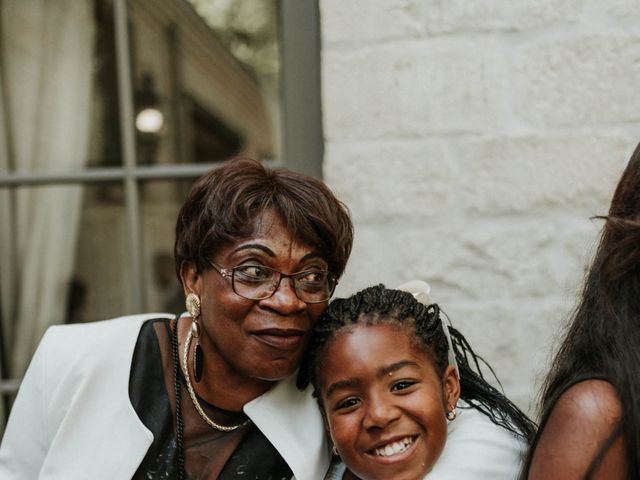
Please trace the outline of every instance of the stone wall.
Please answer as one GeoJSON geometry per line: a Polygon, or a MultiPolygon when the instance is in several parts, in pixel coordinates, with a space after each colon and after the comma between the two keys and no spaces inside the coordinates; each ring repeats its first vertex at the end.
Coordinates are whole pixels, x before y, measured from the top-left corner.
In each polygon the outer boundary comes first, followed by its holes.
{"type": "Polygon", "coordinates": [[[380,281],[392,286],[416,277],[431,282],[433,295],[476,349],[494,366],[507,392],[519,405],[533,412],[536,393],[564,323],[575,302],[601,223],[589,217],[605,213],[617,179],[640,136],[640,4],[632,0],[522,0],[321,0],[323,106],[325,141],[324,178],[350,207],[357,227],[354,252],[338,294],[345,294],[380,281]]]}

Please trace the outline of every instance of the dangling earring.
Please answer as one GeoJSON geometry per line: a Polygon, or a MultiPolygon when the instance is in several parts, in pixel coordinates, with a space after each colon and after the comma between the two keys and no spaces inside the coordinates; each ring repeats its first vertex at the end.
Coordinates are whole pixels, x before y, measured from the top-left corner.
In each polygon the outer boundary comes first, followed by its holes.
{"type": "Polygon", "coordinates": [[[194,372],[194,378],[195,382],[199,383],[202,377],[204,364],[203,357],[203,351],[199,342],[200,330],[200,326],[198,320],[200,316],[200,300],[197,294],[193,293],[189,293],[186,298],[186,308],[192,318],[191,331],[196,342],[194,348],[193,358],[194,372]]]}
{"type": "Polygon", "coordinates": [[[452,409],[447,412],[446,417],[449,421],[454,421],[457,416],[456,410],[454,406],[452,409]]]}

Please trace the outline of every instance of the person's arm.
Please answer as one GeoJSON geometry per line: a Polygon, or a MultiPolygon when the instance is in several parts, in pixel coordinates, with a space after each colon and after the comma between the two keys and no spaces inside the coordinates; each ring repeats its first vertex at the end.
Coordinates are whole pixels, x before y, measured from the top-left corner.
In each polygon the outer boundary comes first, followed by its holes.
{"type": "Polygon", "coordinates": [[[45,371],[47,353],[49,342],[45,341],[47,334],[43,339],[35,354],[22,382],[11,412],[0,447],[0,479],[17,479],[38,478],[40,470],[46,456],[49,441],[47,430],[46,410],[48,406],[45,384],[46,380],[45,371]]]}
{"type": "Polygon", "coordinates": [[[561,395],[550,414],[533,455],[528,480],[576,480],[585,478],[586,473],[593,467],[591,480],[622,480],[626,478],[626,459],[624,438],[619,434],[615,436],[621,418],[622,408],[617,392],[610,383],[600,380],[588,380],[576,384],[561,395]],[[596,458],[605,449],[599,463],[596,458]],[[612,442],[607,449],[608,442],[612,442]]]}

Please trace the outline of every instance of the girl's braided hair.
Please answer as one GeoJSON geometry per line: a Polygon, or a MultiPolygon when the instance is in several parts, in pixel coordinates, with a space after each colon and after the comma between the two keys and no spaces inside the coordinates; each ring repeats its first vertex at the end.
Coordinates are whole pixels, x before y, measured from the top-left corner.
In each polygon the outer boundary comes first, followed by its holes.
{"type": "MultiPolygon", "coordinates": [[[[394,325],[402,328],[411,327],[415,333],[414,346],[432,357],[439,375],[443,375],[448,363],[448,346],[440,316],[441,312],[437,304],[426,306],[415,299],[411,293],[390,289],[381,284],[363,290],[348,298],[331,301],[324,316],[315,326],[309,345],[298,374],[297,384],[302,390],[311,383],[314,387],[314,396],[319,399],[318,387],[323,355],[331,342],[341,332],[353,329],[357,326],[394,325]]],[[[474,353],[464,336],[452,326],[448,326],[460,375],[461,397],[472,407],[487,415],[492,422],[528,440],[535,434],[536,426],[526,415],[501,392],[486,381],[481,368],[481,362],[495,375],[490,366],[480,357],[474,353]]]]}

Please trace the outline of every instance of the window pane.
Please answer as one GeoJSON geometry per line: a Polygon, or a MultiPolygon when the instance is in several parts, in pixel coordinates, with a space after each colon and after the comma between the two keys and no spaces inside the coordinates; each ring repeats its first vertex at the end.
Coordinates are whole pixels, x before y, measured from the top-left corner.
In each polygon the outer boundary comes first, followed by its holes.
{"type": "Polygon", "coordinates": [[[39,172],[76,170],[92,166],[116,165],[120,163],[119,115],[116,94],[116,81],[112,2],[105,0],[65,2],[1,2],[0,55],[3,67],[1,89],[0,114],[7,126],[0,130],[0,171],[39,172]]]}
{"type": "Polygon", "coordinates": [[[67,186],[26,187],[0,190],[0,299],[4,353],[8,367],[5,373],[17,379],[22,375],[43,333],[49,325],[101,319],[124,313],[129,303],[124,214],[121,189],[118,185],[103,185],[93,187],[67,186]]]}
{"type": "Polygon", "coordinates": [[[203,17],[198,16],[188,2],[156,2],[149,0],[133,0],[130,5],[133,76],[139,163],[148,165],[172,163],[210,162],[222,160],[238,153],[265,158],[276,158],[279,154],[279,61],[278,54],[277,1],[262,0],[219,2],[210,0],[193,2],[203,17]],[[217,33],[206,23],[209,18],[217,33]]]}
{"type": "Polygon", "coordinates": [[[184,311],[184,296],[175,272],[173,250],[175,237],[174,233],[177,216],[191,183],[187,181],[148,181],[142,183],[140,188],[142,229],[142,236],[146,298],[148,306],[147,310],[154,312],[167,312],[177,314],[184,311]]]}
{"type": "Polygon", "coordinates": [[[123,188],[119,183],[85,187],[82,210],[79,225],[74,267],[69,283],[67,318],[69,322],[79,322],[100,320],[122,315],[131,312],[132,299],[131,294],[133,280],[130,275],[128,258],[127,226],[125,213],[123,188]]]}
{"type": "Polygon", "coordinates": [[[280,46],[281,36],[279,21],[280,8],[278,0],[230,0],[222,2],[215,0],[188,0],[203,19],[215,32],[220,41],[253,77],[257,81],[259,90],[265,102],[272,133],[273,152],[265,152],[264,158],[281,158],[280,144],[281,84],[281,50],[280,46]]]}
{"type": "Polygon", "coordinates": [[[110,167],[122,165],[122,156],[120,112],[117,86],[116,45],[113,4],[112,0],[95,0],[95,8],[94,12],[95,24],[93,85],[91,109],[91,128],[87,166],[92,167],[110,167]]]}

